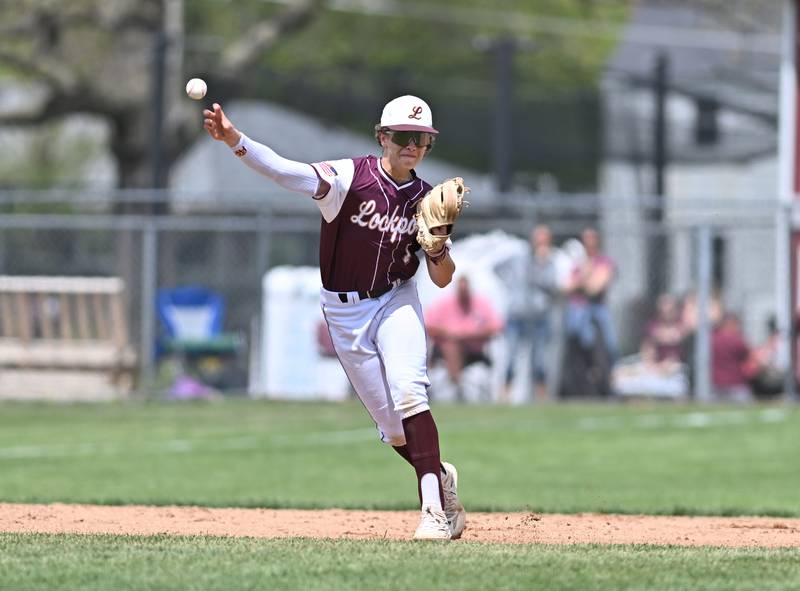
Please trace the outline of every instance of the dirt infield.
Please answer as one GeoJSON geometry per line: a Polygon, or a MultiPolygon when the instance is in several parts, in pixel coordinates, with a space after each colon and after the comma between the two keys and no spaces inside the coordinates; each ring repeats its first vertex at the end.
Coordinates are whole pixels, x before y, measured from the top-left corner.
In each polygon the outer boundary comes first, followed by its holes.
{"type": "MultiPolygon", "coordinates": [[[[270,538],[297,537],[368,539],[409,539],[419,518],[416,512],[329,510],[216,509],[197,507],[103,506],[56,504],[44,505],[0,503],[0,532],[47,533],[244,536],[270,538]]],[[[679,545],[694,546],[700,545],[738,547],[800,547],[800,519],[749,517],[684,517],[583,514],[569,515],[522,513],[470,513],[463,541],[478,542],[572,544],[578,543],[679,545]]]]}

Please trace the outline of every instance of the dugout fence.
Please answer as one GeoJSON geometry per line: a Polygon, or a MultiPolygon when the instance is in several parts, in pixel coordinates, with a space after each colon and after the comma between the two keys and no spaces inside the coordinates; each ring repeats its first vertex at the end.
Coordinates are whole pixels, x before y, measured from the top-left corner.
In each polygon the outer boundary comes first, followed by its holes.
{"type": "MultiPolygon", "coordinates": [[[[292,196],[192,195],[158,192],[81,193],[59,192],[0,192],[0,274],[10,276],[53,276],[120,277],[126,287],[124,316],[138,361],[137,391],[149,391],[157,372],[159,325],[155,304],[158,289],[199,283],[220,293],[227,303],[226,330],[240,333],[250,347],[262,310],[262,280],[266,271],[279,265],[316,266],[320,218],[315,207],[292,196]],[[168,213],[151,214],[155,204],[168,213]]],[[[718,299],[741,316],[745,334],[753,344],[766,338],[768,319],[775,317],[788,345],[790,335],[788,251],[790,210],[778,206],[776,198],[729,202],[718,199],[688,203],[655,216],[645,196],[632,209],[630,200],[618,201],[595,195],[545,195],[526,199],[507,198],[493,205],[475,204],[465,210],[455,238],[498,231],[514,237],[526,237],[534,224],[547,223],[552,229],[557,247],[575,239],[587,225],[600,230],[606,252],[615,260],[619,272],[608,298],[623,355],[637,352],[643,328],[658,295],[667,292],[697,298],[700,312],[697,346],[693,350],[693,395],[702,400],[708,393],[710,364],[708,302],[718,299]]],[[[241,377],[233,389],[247,390],[247,352],[237,368],[241,377]]]]}

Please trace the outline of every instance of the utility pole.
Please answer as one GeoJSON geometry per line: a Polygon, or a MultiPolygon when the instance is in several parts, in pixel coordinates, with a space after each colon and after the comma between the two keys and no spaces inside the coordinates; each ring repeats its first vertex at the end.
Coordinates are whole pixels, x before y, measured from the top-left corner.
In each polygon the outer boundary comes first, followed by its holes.
{"type": "Polygon", "coordinates": [[[155,190],[165,187],[166,169],[164,161],[165,152],[164,145],[164,123],[166,59],[168,40],[163,28],[154,34],[153,47],[151,110],[152,114],[151,159],[151,185],[155,190]]]}
{"type": "Polygon", "coordinates": [[[666,102],[668,85],[669,65],[667,54],[659,52],[655,60],[653,87],[654,114],[652,160],[654,178],[653,187],[655,202],[649,219],[652,223],[649,241],[648,264],[648,294],[652,302],[663,291],[667,289],[669,259],[668,244],[663,224],[666,187],[665,177],[668,160],[668,146],[666,112],[666,102]]]}
{"type": "Polygon", "coordinates": [[[513,172],[512,160],[513,154],[513,69],[514,56],[517,48],[516,41],[510,37],[501,37],[493,42],[491,48],[494,66],[495,80],[495,98],[493,106],[492,127],[492,168],[495,178],[496,189],[502,194],[509,192],[512,184],[513,172]]]}
{"type": "Polygon", "coordinates": [[[780,76],[780,103],[778,165],[779,206],[781,213],[777,218],[783,222],[777,224],[777,257],[776,314],[790,368],[785,387],[788,397],[795,402],[800,401],[797,384],[800,379],[800,346],[797,323],[800,319],[800,289],[798,289],[800,257],[800,231],[795,220],[795,216],[800,198],[800,47],[797,40],[800,35],[800,0],[784,0],[780,76]]]}
{"type": "Polygon", "coordinates": [[[536,43],[528,39],[505,35],[495,38],[480,36],[473,39],[473,48],[490,55],[494,77],[494,98],[491,109],[490,118],[491,131],[490,158],[496,189],[501,194],[508,193],[511,189],[513,178],[513,133],[514,125],[513,114],[514,110],[513,89],[514,75],[513,71],[515,54],[519,51],[535,51],[537,47],[536,43]]]}
{"type": "Polygon", "coordinates": [[[183,0],[165,0],[163,7],[162,28],[154,34],[153,45],[151,110],[152,110],[151,172],[151,186],[155,189],[164,189],[167,184],[169,169],[169,159],[165,136],[165,123],[173,106],[180,97],[179,91],[183,86],[177,83],[182,72],[183,34],[183,0]]]}

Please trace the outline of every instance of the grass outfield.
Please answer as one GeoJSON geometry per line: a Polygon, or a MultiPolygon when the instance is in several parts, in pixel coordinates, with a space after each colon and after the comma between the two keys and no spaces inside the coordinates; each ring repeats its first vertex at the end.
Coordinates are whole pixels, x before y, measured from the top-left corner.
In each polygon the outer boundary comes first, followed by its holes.
{"type": "MultiPolygon", "coordinates": [[[[378,440],[364,409],[357,403],[282,403],[228,399],[217,403],[138,403],[90,405],[0,404],[0,500],[18,502],[58,502],[194,504],[215,506],[409,508],[416,507],[416,484],[410,467],[378,440]]],[[[507,407],[437,405],[433,408],[441,433],[443,456],[459,466],[461,498],[470,510],[530,510],[548,512],[590,511],[663,514],[752,515],[798,516],[800,409],[792,406],[736,407],[581,405],[507,407]]]]}
{"type": "MultiPolygon", "coordinates": [[[[377,439],[360,404],[286,403],[230,400],[217,403],[168,404],[150,403],[83,405],[0,404],[0,501],[189,504],[221,506],[415,508],[416,487],[412,469],[377,439]]],[[[16,590],[195,589],[596,589],[796,589],[800,554],[798,549],[512,544],[461,543],[439,544],[386,541],[140,536],[13,534],[0,534],[0,588],[16,590]]],[[[797,460],[800,411],[795,407],[708,408],[671,406],[570,405],[518,407],[435,407],[445,456],[460,466],[462,498],[470,510],[600,511],[638,513],[800,515],[797,499],[800,482],[797,460]]]]}
{"type": "Polygon", "coordinates": [[[0,534],[0,579],[4,588],[19,591],[70,589],[86,591],[113,589],[159,590],[258,589],[280,590],[423,589],[470,589],[491,590],[518,589],[559,589],[602,590],[639,589],[769,590],[797,588],[798,550],[729,549],[639,546],[564,546],[303,540],[261,540],[242,538],[145,537],[0,534]]]}

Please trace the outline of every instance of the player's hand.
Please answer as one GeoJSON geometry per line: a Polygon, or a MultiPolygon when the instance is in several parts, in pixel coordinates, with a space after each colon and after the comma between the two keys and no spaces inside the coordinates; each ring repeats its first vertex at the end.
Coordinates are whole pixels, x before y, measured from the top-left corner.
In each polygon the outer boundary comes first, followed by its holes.
{"type": "Polygon", "coordinates": [[[230,147],[234,147],[239,141],[241,137],[241,133],[236,129],[224,113],[221,107],[218,103],[213,103],[212,110],[206,109],[203,111],[204,119],[204,127],[211,137],[216,140],[223,141],[230,147]]]}

